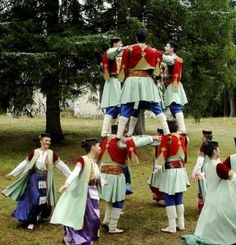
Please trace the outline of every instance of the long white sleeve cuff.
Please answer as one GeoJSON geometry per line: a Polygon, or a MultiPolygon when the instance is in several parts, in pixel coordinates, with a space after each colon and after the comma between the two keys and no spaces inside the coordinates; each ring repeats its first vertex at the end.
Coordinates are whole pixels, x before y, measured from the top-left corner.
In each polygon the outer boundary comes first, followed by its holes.
{"type": "Polygon", "coordinates": [[[113,60],[114,60],[114,59],[121,51],[120,52],[118,48],[109,48],[107,52],[108,59],[113,60]]]}
{"type": "Polygon", "coordinates": [[[69,177],[67,179],[65,183],[66,184],[70,185],[76,177],[78,177],[82,167],[78,164],[77,164],[74,169],[71,173],[69,177]]]}
{"type": "Polygon", "coordinates": [[[133,140],[135,144],[136,147],[139,147],[147,145],[153,142],[153,140],[152,136],[147,135],[143,135],[141,136],[133,136],[133,140]]]}
{"type": "Polygon", "coordinates": [[[234,173],[232,177],[232,183],[233,181],[236,185],[236,173],[234,173]]]}
{"type": "Polygon", "coordinates": [[[17,165],[17,167],[10,172],[11,177],[12,176],[16,176],[23,172],[25,168],[29,162],[28,158],[27,160],[26,158],[25,160],[21,162],[21,163],[17,165]]]}
{"type": "Polygon", "coordinates": [[[71,174],[71,170],[69,168],[62,160],[59,160],[54,163],[56,163],[56,167],[67,177],[71,174]]]}
{"type": "Polygon", "coordinates": [[[107,183],[105,179],[101,176],[100,177],[101,185],[102,189],[107,183]]]}
{"type": "Polygon", "coordinates": [[[165,55],[164,53],[163,58],[163,60],[162,61],[167,64],[170,65],[174,65],[174,60],[175,56],[169,55],[165,55]]]}
{"type": "Polygon", "coordinates": [[[193,169],[192,174],[192,176],[194,179],[196,174],[200,174],[201,173],[201,169],[203,165],[204,161],[204,156],[200,155],[197,157],[196,163],[193,169]]]}

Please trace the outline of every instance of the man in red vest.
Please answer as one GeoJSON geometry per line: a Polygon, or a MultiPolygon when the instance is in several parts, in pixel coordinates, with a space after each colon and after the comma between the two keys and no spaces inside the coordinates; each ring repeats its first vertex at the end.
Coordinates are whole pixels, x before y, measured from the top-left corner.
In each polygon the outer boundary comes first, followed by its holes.
{"type": "Polygon", "coordinates": [[[131,121],[130,126],[135,124],[137,120],[137,116],[134,112],[135,108],[137,112],[142,109],[146,109],[152,111],[157,117],[165,134],[169,134],[169,129],[166,121],[166,117],[162,110],[160,105],[161,99],[159,94],[158,89],[152,77],[153,75],[158,76],[160,75],[160,63],[162,58],[162,54],[157,50],[150,47],[145,43],[147,38],[147,33],[143,29],[139,29],[136,35],[137,44],[130,45],[123,50],[121,69],[118,79],[124,82],[121,93],[120,101],[121,107],[118,128],[117,137],[122,138],[125,127],[130,117],[131,117],[131,121]]]}
{"type": "Polygon", "coordinates": [[[102,59],[103,73],[105,81],[101,102],[101,109],[105,109],[105,113],[103,123],[102,129],[101,136],[104,137],[109,133],[111,129],[111,125],[115,124],[115,122],[119,113],[119,103],[121,91],[121,84],[118,80],[118,76],[120,68],[122,49],[122,43],[120,37],[113,37],[111,40],[111,47],[103,54],[102,59]]]}
{"type": "Polygon", "coordinates": [[[185,125],[183,112],[184,106],[188,101],[181,81],[182,73],[182,66],[183,60],[176,54],[178,47],[177,43],[173,41],[169,41],[165,47],[165,55],[163,55],[163,60],[162,65],[164,69],[163,75],[163,79],[165,87],[164,100],[165,107],[168,107],[170,110],[172,115],[176,118],[178,126],[178,131],[186,134],[186,129],[185,125]]]}

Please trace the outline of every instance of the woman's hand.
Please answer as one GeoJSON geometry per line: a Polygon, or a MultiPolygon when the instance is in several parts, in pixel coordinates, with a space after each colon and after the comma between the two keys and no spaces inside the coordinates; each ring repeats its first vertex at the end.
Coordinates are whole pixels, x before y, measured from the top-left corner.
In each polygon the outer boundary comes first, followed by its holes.
{"type": "Polygon", "coordinates": [[[60,193],[61,191],[61,193],[67,190],[69,186],[69,184],[65,184],[62,186],[61,187],[59,190],[60,193]]]}
{"type": "Polygon", "coordinates": [[[7,175],[6,174],[4,178],[8,180],[10,180],[14,177],[12,175],[8,174],[7,175]]]}
{"type": "Polygon", "coordinates": [[[196,173],[195,176],[196,181],[197,180],[201,180],[204,179],[205,175],[204,173],[196,173]]]}

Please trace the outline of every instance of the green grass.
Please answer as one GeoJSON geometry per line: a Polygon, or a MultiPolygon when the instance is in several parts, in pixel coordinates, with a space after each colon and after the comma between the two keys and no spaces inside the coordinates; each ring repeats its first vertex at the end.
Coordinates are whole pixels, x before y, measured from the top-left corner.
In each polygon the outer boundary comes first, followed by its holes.
{"type": "MultiPolygon", "coordinates": [[[[151,194],[147,183],[152,168],[153,148],[149,146],[138,150],[140,158],[140,164],[131,163],[133,179],[132,187],[134,191],[133,195],[127,197],[123,214],[119,222],[119,227],[125,229],[125,233],[117,235],[109,235],[101,229],[100,240],[95,244],[106,245],[140,245],[145,244],[154,245],[176,245],[180,244],[180,236],[184,234],[188,234],[194,231],[198,216],[197,203],[197,188],[195,183],[191,179],[190,174],[198,152],[200,144],[201,129],[213,130],[214,139],[219,141],[221,150],[222,159],[235,152],[233,137],[236,137],[236,118],[211,118],[203,119],[197,125],[192,118],[186,120],[190,141],[188,149],[188,162],[186,166],[192,185],[184,195],[186,223],[186,231],[177,233],[172,235],[163,233],[159,230],[167,225],[167,220],[165,208],[159,207],[156,203],[152,201],[151,194]]],[[[15,119],[5,116],[0,116],[0,173],[2,177],[0,180],[0,188],[2,189],[13,181],[4,180],[3,176],[13,169],[25,156],[30,150],[38,146],[38,135],[45,130],[45,118],[36,118],[32,119],[26,118],[15,119]]],[[[1,195],[0,198],[0,218],[1,216],[0,244],[15,245],[35,244],[42,245],[48,245],[61,244],[63,233],[62,226],[53,225],[48,223],[44,223],[36,227],[35,231],[29,231],[21,228],[18,222],[10,216],[16,205],[12,200],[5,198],[1,195]]],[[[65,136],[65,142],[52,145],[52,149],[59,153],[60,156],[73,170],[75,157],[80,154],[84,154],[80,147],[81,140],[86,137],[99,136],[102,124],[102,120],[66,118],[65,116],[62,120],[62,126],[65,136]]],[[[160,127],[155,119],[146,119],[146,132],[154,135],[156,127],[160,127]]],[[[65,179],[63,175],[56,170],[56,183],[58,189],[65,179]]],[[[100,202],[101,216],[103,219],[104,207],[104,203],[100,202]]]]}

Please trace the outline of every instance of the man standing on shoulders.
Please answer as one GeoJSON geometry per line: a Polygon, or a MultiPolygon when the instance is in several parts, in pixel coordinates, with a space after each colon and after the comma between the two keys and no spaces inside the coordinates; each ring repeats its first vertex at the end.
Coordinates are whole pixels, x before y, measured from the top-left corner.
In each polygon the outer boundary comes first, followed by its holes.
{"type": "Polygon", "coordinates": [[[114,121],[116,120],[119,113],[119,104],[121,89],[121,84],[118,80],[118,76],[120,68],[121,57],[122,45],[121,39],[118,37],[113,37],[111,40],[111,47],[103,54],[102,58],[103,72],[105,83],[102,95],[101,104],[101,109],[105,109],[105,113],[103,123],[102,129],[101,136],[104,137],[109,133],[111,129],[111,125],[115,124],[114,121]]]}
{"type": "Polygon", "coordinates": [[[122,88],[120,100],[121,108],[118,127],[117,138],[122,138],[125,127],[130,117],[131,117],[130,128],[132,124],[135,125],[137,121],[137,117],[134,116],[134,109],[140,110],[145,109],[152,111],[157,117],[165,134],[168,134],[169,132],[168,126],[166,122],[166,117],[162,110],[160,105],[161,99],[159,95],[158,90],[152,78],[155,72],[158,72],[161,60],[160,54],[157,50],[150,47],[145,43],[147,38],[147,34],[145,30],[141,29],[137,31],[136,38],[137,44],[129,45],[123,52],[121,66],[121,70],[119,76],[120,82],[125,80],[123,88],[122,88]]]}
{"type": "Polygon", "coordinates": [[[162,64],[164,69],[163,80],[165,85],[165,89],[164,98],[165,106],[170,108],[172,115],[176,118],[178,126],[178,131],[181,132],[186,133],[186,128],[184,120],[184,116],[183,112],[184,106],[188,101],[181,81],[182,71],[182,66],[183,60],[179,57],[176,54],[178,47],[177,43],[173,41],[169,41],[165,47],[165,55],[163,55],[163,62],[162,64]]]}

